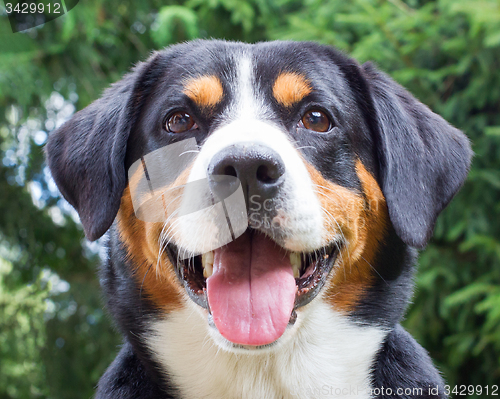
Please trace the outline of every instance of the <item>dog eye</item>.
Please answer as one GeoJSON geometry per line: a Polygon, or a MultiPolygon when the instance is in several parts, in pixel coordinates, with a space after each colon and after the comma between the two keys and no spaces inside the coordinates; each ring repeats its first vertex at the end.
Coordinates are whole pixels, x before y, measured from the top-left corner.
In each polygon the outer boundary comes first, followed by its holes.
{"type": "Polygon", "coordinates": [[[185,112],[179,111],[172,114],[168,119],[166,123],[166,131],[173,133],[182,133],[196,127],[196,124],[192,116],[185,112]]]}
{"type": "Polygon", "coordinates": [[[313,131],[320,132],[325,132],[329,131],[332,127],[332,123],[330,119],[324,112],[317,110],[311,110],[306,112],[302,118],[301,122],[305,128],[313,131]]]}

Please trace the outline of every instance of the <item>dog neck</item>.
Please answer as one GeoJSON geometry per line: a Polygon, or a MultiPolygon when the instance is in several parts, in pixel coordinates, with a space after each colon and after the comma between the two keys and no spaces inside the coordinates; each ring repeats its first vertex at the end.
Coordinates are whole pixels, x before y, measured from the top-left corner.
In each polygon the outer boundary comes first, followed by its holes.
{"type": "Polygon", "coordinates": [[[385,328],[359,325],[334,310],[319,297],[301,312],[293,332],[287,331],[273,348],[248,351],[241,349],[233,351],[222,348],[211,337],[210,327],[194,306],[175,313],[161,321],[152,321],[147,336],[147,344],[154,357],[185,398],[287,398],[349,397],[370,398],[370,373],[375,357],[387,333],[385,328]]]}

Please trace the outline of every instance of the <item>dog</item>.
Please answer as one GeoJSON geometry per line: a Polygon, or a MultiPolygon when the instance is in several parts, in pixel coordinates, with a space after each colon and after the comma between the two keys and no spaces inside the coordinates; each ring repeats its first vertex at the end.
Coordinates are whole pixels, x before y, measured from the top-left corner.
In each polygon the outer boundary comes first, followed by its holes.
{"type": "Polygon", "coordinates": [[[267,42],[254,44],[200,39],[156,52],[104,92],[102,97],[78,113],[51,134],[45,150],[53,178],[65,199],[78,211],[86,237],[93,242],[108,232],[108,258],[99,275],[109,310],[125,339],[120,351],[98,383],[96,398],[317,398],[321,397],[446,398],[443,380],[424,349],[399,325],[411,297],[417,252],[427,244],[437,217],[460,188],[468,173],[472,153],[466,136],[433,112],[371,63],[361,65],[334,48],[309,42],[267,42]]]}

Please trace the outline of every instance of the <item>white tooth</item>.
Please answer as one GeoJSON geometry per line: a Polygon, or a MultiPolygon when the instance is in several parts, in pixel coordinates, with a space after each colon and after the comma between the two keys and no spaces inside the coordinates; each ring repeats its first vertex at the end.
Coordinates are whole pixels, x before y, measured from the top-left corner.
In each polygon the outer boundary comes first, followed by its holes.
{"type": "Polygon", "coordinates": [[[213,269],[214,255],[213,251],[211,251],[203,254],[202,255],[203,276],[206,278],[210,277],[213,273],[213,269]]]}
{"type": "Polygon", "coordinates": [[[209,264],[208,264],[204,267],[203,271],[203,275],[205,278],[209,278],[213,273],[213,265],[209,264]]]}
{"type": "Polygon", "coordinates": [[[299,253],[293,252],[291,253],[290,254],[290,262],[292,266],[293,272],[295,278],[299,278],[300,276],[301,262],[301,257],[299,253]]]}
{"type": "Polygon", "coordinates": [[[213,265],[214,259],[214,252],[212,251],[205,253],[202,256],[202,262],[204,263],[208,263],[213,265]]]}

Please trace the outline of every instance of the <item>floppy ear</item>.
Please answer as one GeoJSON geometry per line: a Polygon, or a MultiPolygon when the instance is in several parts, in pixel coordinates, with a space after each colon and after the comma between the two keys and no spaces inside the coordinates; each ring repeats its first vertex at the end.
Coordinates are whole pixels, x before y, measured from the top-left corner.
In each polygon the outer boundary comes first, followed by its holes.
{"type": "Polygon", "coordinates": [[[78,112],[68,121],[50,135],[45,150],[49,168],[56,183],[63,196],[78,212],[87,238],[92,241],[102,236],[111,225],[118,211],[122,194],[126,184],[125,157],[127,141],[139,113],[141,106],[153,79],[154,66],[157,62],[157,55],[147,62],[139,64],[134,70],[104,92],[102,97],[84,109],[78,112]]]}
{"type": "Polygon", "coordinates": [[[424,247],[432,234],[437,216],[451,200],[465,180],[469,169],[472,155],[470,144],[466,136],[413,97],[410,93],[387,76],[374,68],[372,64],[368,63],[362,66],[362,72],[369,85],[375,114],[375,138],[379,161],[379,176],[382,190],[386,198],[391,221],[397,233],[406,244],[419,248],[424,247]]]}

